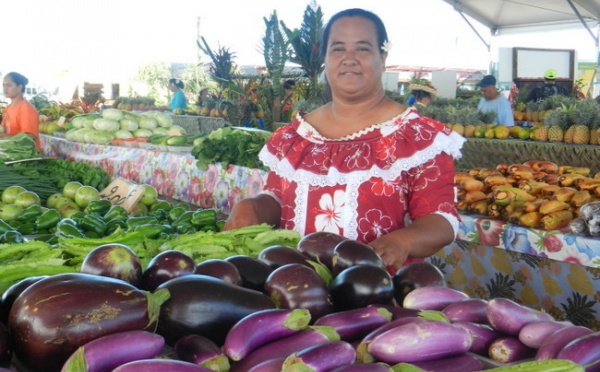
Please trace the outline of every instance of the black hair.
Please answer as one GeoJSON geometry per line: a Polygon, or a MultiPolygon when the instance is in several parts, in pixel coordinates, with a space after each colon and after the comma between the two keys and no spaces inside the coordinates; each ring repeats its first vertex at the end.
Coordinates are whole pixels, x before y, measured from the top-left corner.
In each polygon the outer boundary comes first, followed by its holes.
{"type": "Polygon", "coordinates": [[[324,28],[320,45],[320,49],[319,51],[322,57],[325,57],[327,49],[328,40],[332,25],[340,18],[349,17],[360,17],[365,18],[373,22],[376,28],[378,47],[381,48],[388,39],[387,32],[382,20],[375,14],[366,10],[358,8],[351,8],[339,12],[332,16],[324,28]]]}
{"type": "Polygon", "coordinates": [[[15,72],[10,72],[6,74],[7,77],[8,75],[17,86],[21,85],[22,87],[22,92],[25,92],[25,89],[29,81],[25,76],[19,73],[15,72]]]}
{"type": "Polygon", "coordinates": [[[296,84],[295,80],[289,79],[284,82],[284,86],[283,86],[285,90],[292,89],[296,84]]]}
{"type": "Polygon", "coordinates": [[[413,90],[412,92],[411,90],[411,95],[413,95],[417,101],[418,101],[424,98],[430,98],[431,100],[432,95],[428,92],[421,90],[413,90]]]}
{"type": "Polygon", "coordinates": [[[181,80],[173,78],[169,80],[169,84],[172,84],[176,86],[181,89],[185,88],[184,87],[184,83],[181,80]]]}

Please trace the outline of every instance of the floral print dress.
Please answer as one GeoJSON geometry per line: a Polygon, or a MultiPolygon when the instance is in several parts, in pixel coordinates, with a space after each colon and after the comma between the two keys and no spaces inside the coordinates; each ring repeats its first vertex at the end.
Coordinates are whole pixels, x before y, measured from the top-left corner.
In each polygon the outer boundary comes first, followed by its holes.
{"type": "Polygon", "coordinates": [[[465,139],[437,121],[421,116],[414,108],[410,108],[391,120],[377,124],[341,139],[329,139],[322,136],[300,114],[288,125],[277,130],[260,153],[260,158],[270,170],[263,192],[272,196],[282,205],[281,228],[294,230],[304,235],[317,231],[329,231],[366,244],[385,234],[405,226],[411,221],[428,214],[435,213],[444,216],[457,233],[459,220],[455,206],[456,196],[454,184],[454,159],[460,158],[460,150],[465,139]]]}

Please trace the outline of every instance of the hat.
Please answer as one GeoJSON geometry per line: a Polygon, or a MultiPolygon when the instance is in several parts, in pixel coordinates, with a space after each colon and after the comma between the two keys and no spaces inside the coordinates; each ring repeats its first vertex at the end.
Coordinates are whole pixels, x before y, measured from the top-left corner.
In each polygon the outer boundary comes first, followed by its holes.
{"type": "Polygon", "coordinates": [[[496,79],[494,76],[490,75],[485,75],[477,84],[477,86],[480,87],[495,86],[496,84],[496,79]]]}
{"type": "Polygon", "coordinates": [[[552,80],[556,79],[557,75],[557,71],[553,69],[549,69],[545,71],[544,78],[548,80],[552,80]]]}
{"type": "Polygon", "coordinates": [[[409,87],[409,91],[423,91],[428,93],[433,97],[437,95],[437,90],[433,86],[424,84],[410,84],[409,87]]]}

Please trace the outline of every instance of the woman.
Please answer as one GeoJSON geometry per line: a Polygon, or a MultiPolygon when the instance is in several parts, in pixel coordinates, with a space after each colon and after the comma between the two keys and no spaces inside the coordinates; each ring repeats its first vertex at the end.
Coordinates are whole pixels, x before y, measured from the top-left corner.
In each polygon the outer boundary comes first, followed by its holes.
{"type": "Polygon", "coordinates": [[[413,102],[409,99],[409,104],[414,105],[417,110],[423,109],[428,106],[437,94],[437,90],[433,87],[429,85],[423,84],[410,84],[409,89],[411,93],[411,98],[413,102]]]}
{"type": "Polygon", "coordinates": [[[182,81],[178,79],[169,79],[169,83],[168,87],[171,92],[173,92],[173,96],[169,104],[172,111],[179,109],[184,110],[187,108],[187,104],[185,95],[183,91],[184,85],[182,81]]]}
{"type": "Polygon", "coordinates": [[[3,79],[3,93],[5,97],[10,98],[11,102],[6,108],[2,116],[2,125],[3,131],[2,136],[11,136],[22,132],[30,134],[36,139],[36,147],[40,149],[39,134],[39,115],[35,107],[24,98],[24,93],[29,80],[23,75],[16,72],[9,72],[3,79]]]}
{"type": "Polygon", "coordinates": [[[401,105],[385,97],[381,77],[384,71],[389,45],[384,25],[375,14],[359,9],[348,9],[333,16],[325,28],[321,47],[325,57],[325,75],[332,92],[333,101],[309,113],[298,117],[289,125],[277,130],[261,152],[260,158],[270,170],[264,191],[256,197],[242,200],[235,205],[225,225],[226,230],[259,223],[266,223],[297,231],[302,235],[317,231],[329,231],[369,244],[388,266],[397,269],[406,263],[408,258],[428,257],[454,240],[459,224],[455,204],[453,156],[458,158],[464,138],[454,133],[439,122],[420,116],[416,110],[401,105]]]}

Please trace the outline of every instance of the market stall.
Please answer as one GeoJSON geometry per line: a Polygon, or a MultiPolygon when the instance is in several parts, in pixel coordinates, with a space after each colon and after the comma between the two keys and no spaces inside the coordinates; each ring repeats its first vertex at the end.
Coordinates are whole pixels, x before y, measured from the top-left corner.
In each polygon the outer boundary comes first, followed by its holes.
{"type": "Polygon", "coordinates": [[[173,124],[178,125],[184,128],[187,133],[194,134],[207,134],[217,129],[227,126],[231,125],[227,120],[221,117],[196,116],[182,115],[173,115],[173,124]]]}

